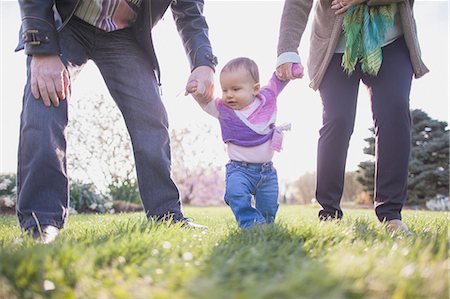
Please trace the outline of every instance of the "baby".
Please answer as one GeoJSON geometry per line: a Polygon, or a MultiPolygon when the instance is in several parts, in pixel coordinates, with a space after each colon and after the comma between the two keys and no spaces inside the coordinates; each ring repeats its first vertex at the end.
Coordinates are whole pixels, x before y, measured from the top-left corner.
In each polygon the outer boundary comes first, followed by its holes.
{"type": "MultiPolygon", "coordinates": [[[[227,146],[227,150],[230,160],[226,166],[226,184],[225,201],[231,208],[238,223],[241,228],[249,228],[257,224],[272,223],[275,219],[278,208],[278,182],[277,173],[271,161],[275,151],[281,151],[283,130],[290,129],[290,125],[279,127],[275,126],[277,108],[276,101],[278,95],[289,81],[279,80],[274,73],[266,86],[261,87],[259,81],[259,72],[256,63],[248,58],[240,57],[231,60],[222,69],[220,75],[220,82],[222,90],[222,97],[199,103],[202,108],[208,113],[219,120],[223,140],[227,146]],[[255,199],[255,206],[252,205],[252,194],[255,199]]],[[[303,71],[300,65],[293,63],[292,72],[294,76],[301,77],[303,71]]],[[[196,92],[196,83],[192,82],[188,86],[188,92],[196,92]]]]}

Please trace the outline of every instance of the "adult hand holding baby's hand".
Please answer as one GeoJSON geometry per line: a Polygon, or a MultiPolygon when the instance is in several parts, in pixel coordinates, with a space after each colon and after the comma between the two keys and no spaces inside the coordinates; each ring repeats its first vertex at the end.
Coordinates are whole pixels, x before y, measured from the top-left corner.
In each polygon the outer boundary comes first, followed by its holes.
{"type": "Polygon", "coordinates": [[[302,78],[304,75],[304,70],[303,66],[299,63],[286,63],[281,65],[276,68],[276,76],[281,80],[293,80],[298,78],[302,78]]]}
{"type": "MultiPolygon", "coordinates": [[[[189,94],[194,94],[197,92],[198,88],[198,82],[195,80],[191,80],[193,81],[189,81],[186,86],[185,96],[187,96],[189,94]]],[[[195,98],[194,96],[194,98],[198,103],[202,107],[207,105],[212,98],[195,98]]]]}
{"type": "Polygon", "coordinates": [[[191,94],[197,102],[202,103],[207,102],[212,99],[214,90],[214,70],[207,66],[199,66],[193,70],[190,76],[186,85],[185,91],[185,95],[191,94]]]}
{"type": "Polygon", "coordinates": [[[190,82],[189,80],[186,86],[185,96],[189,95],[190,94],[195,93],[197,90],[198,82],[195,80],[191,80],[190,82]]]}

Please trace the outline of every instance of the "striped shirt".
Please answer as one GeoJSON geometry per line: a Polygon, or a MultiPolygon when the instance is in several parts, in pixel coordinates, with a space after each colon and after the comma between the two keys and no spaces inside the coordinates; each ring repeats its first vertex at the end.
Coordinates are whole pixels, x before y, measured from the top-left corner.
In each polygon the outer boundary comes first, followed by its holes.
{"type": "Polygon", "coordinates": [[[132,26],[136,20],[138,11],[141,4],[142,0],[81,0],[74,14],[79,18],[92,25],[108,32],[132,26]]]}

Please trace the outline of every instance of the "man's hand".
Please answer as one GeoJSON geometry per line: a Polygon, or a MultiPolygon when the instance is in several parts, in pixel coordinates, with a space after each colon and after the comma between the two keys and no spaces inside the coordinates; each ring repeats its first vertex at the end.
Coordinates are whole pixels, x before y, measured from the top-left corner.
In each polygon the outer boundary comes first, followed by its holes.
{"type": "Polygon", "coordinates": [[[299,63],[294,65],[293,63],[286,63],[281,65],[276,68],[276,76],[281,80],[293,80],[298,78],[302,78],[304,75],[304,70],[303,66],[299,63]]]}
{"type": "Polygon", "coordinates": [[[190,76],[186,85],[186,90],[185,95],[191,94],[197,102],[202,103],[206,103],[210,101],[213,97],[214,87],[214,70],[207,66],[199,66],[193,70],[190,76]]]}
{"type": "Polygon", "coordinates": [[[31,75],[31,89],[33,96],[37,99],[42,99],[44,105],[48,107],[52,105],[58,108],[60,100],[65,99],[68,93],[69,83],[69,75],[67,70],[58,55],[33,55],[32,58],[30,67],[31,75]]]}

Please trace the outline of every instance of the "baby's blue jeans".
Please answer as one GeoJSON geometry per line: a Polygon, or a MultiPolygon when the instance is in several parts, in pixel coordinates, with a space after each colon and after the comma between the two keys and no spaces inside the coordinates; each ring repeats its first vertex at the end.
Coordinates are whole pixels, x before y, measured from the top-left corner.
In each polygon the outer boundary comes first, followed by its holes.
{"type": "Polygon", "coordinates": [[[272,223],[275,219],[276,213],[278,209],[278,179],[276,170],[272,162],[260,163],[250,163],[231,160],[226,166],[226,184],[225,201],[231,208],[240,227],[243,228],[249,228],[257,224],[272,223]],[[255,206],[252,205],[252,194],[255,199],[255,206]]]}

